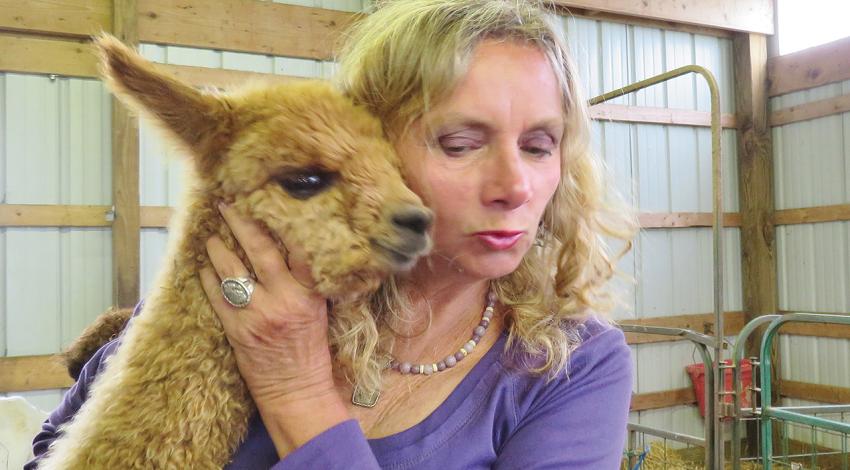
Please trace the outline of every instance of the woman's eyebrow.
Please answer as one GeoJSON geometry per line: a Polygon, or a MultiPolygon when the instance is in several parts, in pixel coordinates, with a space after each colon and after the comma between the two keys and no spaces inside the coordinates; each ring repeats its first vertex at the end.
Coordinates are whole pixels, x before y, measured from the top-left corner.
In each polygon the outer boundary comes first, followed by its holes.
{"type": "Polygon", "coordinates": [[[429,126],[432,129],[448,126],[458,126],[469,127],[481,130],[489,130],[493,128],[484,120],[480,119],[460,113],[449,113],[442,116],[430,119],[429,126]]]}
{"type": "MultiPolygon", "coordinates": [[[[442,116],[433,118],[429,122],[427,126],[433,129],[444,126],[459,126],[470,127],[483,130],[492,130],[494,127],[486,121],[478,118],[460,113],[452,112],[442,116]]],[[[564,119],[560,116],[555,116],[541,119],[531,124],[524,133],[542,130],[558,134],[563,128],[564,124],[564,119]]]]}
{"type": "Polygon", "coordinates": [[[550,117],[552,118],[547,118],[537,121],[530,126],[529,127],[529,132],[538,130],[551,131],[549,132],[559,131],[563,129],[564,125],[564,119],[561,117],[550,117]]]}

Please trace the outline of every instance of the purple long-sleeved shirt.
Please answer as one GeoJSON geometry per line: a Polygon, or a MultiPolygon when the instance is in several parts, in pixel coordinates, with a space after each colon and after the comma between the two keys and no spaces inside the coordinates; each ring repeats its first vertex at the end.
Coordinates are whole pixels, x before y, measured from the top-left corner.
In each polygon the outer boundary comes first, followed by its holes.
{"type": "MultiPolygon", "coordinates": [[[[530,375],[508,366],[511,354],[503,354],[506,337],[504,333],[440,406],[419,424],[397,434],[377,439],[366,439],[356,420],[349,420],[328,429],[280,460],[261,420],[256,415],[251,421],[245,441],[236,451],[228,469],[451,469],[536,469],[613,470],[619,468],[625,436],[632,381],[632,369],[629,349],[620,330],[592,318],[581,325],[583,342],[571,355],[567,374],[561,373],[548,384],[544,377],[530,375]]],[[[24,468],[31,469],[57,435],[57,428],[77,411],[85,398],[90,384],[116,346],[114,341],[102,347],[85,367],[77,383],[68,391],[59,407],[51,413],[33,443],[36,459],[24,468]]]]}

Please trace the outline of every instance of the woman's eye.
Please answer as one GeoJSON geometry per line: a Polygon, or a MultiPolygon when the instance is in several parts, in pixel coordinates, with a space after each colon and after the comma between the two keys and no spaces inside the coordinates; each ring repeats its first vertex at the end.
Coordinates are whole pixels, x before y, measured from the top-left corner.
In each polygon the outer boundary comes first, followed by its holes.
{"type": "Polygon", "coordinates": [[[548,149],[540,147],[523,147],[522,150],[536,156],[541,157],[546,157],[552,155],[552,151],[548,149]]]}
{"type": "Polygon", "coordinates": [[[440,139],[439,141],[441,149],[448,155],[456,156],[463,153],[480,148],[480,143],[467,139],[461,139],[453,138],[451,139],[440,139]]]}
{"type": "Polygon", "coordinates": [[[538,136],[528,140],[522,144],[521,149],[525,152],[529,153],[537,157],[547,157],[551,155],[557,147],[551,138],[547,136],[546,137],[538,136]]]}

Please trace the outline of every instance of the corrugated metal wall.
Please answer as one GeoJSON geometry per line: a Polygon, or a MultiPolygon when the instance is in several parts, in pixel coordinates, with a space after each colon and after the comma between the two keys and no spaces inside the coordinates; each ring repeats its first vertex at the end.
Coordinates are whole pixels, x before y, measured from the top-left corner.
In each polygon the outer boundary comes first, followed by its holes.
{"type": "MultiPolygon", "coordinates": [[[[643,212],[710,212],[712,201],[710,132],[708,128],[603,122],[595,122],[594,131],[597,148],[604,157],[621,192],[643,212]]],[[[707,67],[716,75],[721,93],[722,112],[734,112],[732,46],[730,39],[577,18],[564,19],[567,39],[577,61],[588,97],[688,64],[696,63],[707,67]]],[[[620,263],[620,269],[638,277],[638,284],[626,297],[629,307],[618,310],[616,318],[655,317],[713,311],[712,239],[710,228],[642,230],[632,254],[620,263]]],[[[684,367],[699,360],[698,355],[690,342],[633,345],[636,370],[635,393],[647,393],[692,386],[684,367]]],[[[701,78],[689,75],[613,101],[618,104],[709,110],[709,91],[701,78]]],[[[695,406],[680,406],[674,408],[633,413],[630,421],[699,436],[703,435],[702,421],[695,406]]],[[[741,310],[740,241],[738,229],[730,228],[724,232],[725,249],[724,280],[726,310],[741,310]]],[[[737,166],[734,130],[723,130],[724,210],[737,212],[737,166]]]]}
{"type": "MultiPolygon", "coordinates": [[[[0,186],[0,202],[11,204],[111,204],[110,122],[109,98],[98,80],[60,78],[8,73],[0,77],[0,186]]],[[[108,228],[0,228],[0,343],[5,356],[53,353],[77,335],[111,300],[111,234],[108,228]]],[[[44,408],[51,408],[62,395],[56,391],[24,393],[32,402],[44,408]]]]}
{"type": "MultiPolygon", "coordinates": [[[[97,81],[6,74],[2,79],[0,126],[4,135],[0,184],[7,203],[110,204],[109,118],[108,99],[97,81]]],[[[0,285],[7,290],[0,305],[0,341],[8,355],[53,353],[110,303],[110,235],[108,229],[7,229],[0,232],[0,285]]],[[[707,128],[599,122],[594,124],[595,145],[608,164],[620,190],[644,212],[711,211],[710,134],[707,128]]],[[[588,97],[685,64],[696,63],[708,66],[719,78],[723,112],[733,112],[731,40],[586,19],[564,18],[561,22],[580,69],[588,97]]],[[[617,318],[650,317],[712,311],[712,254],[710,229],[643,230],[633,251],[619,266],[641,280],[626,296],[627,307],[617,311],[617,318]]],[[[317,77],[329,77],[333,65],[316,61],[143,44],[140,51],[149,59],[165,63],[317,77]]],[[[635,392],[644,393],[691,386],[683,367],[699,360],[689,343],[659,343],[633,347],[636,369],[635,392]]],[[[140,183],[141,205],[173,205],[180,199],[182,162],[143,126],[141,130],[140,183]]],[[[708,89],[699,78],[688,76],[615,101],[622,104],[708,110],[708,89]]],[[[633,421],[702,436],[702,423],[694,406],[634,413],[633,421]]],[[[739,230],[726,228],[726,310],[741,309],[739,230]]],[[[146,292],[159,266],[165,245],[165,230],[145,229],[141,237],[142,293],[146,292]]],[[[726,211],[738,210],[734,130],[723,131],[726,211]]],[[[369,0],[284,2],[357,11],[369,0]]],[[[45,410],[53,407],[60,396],[58,391],[25,394],[45,410]]]]}
{"type": "MultiPolygon", "coordinates": [[[[850,203],[850,113],[843,113],[776,127],[772,129],[775,176],[775,204],[777,210],[850,203]]],[[[777,268],[779,308],[783,310],[850,313],[850,222],[829,222],[824,223],[777,226],[776,233],[777,268]]],[[[780,339],[781,377],[787,380],[850,387],[850,377],[847,366],[850,361],[850,340],[782,335],[780,339]]],[[[770,100],[770,109],[776,110],[828,98],[850,94],[850,80],[779,96],[770,100]]],[[[789,406],[816,404],[797,400],[785,400],[789,406]]],[[[809,432],[799,431],[794,437],[803,440],[809,440],[809,432]]]]}

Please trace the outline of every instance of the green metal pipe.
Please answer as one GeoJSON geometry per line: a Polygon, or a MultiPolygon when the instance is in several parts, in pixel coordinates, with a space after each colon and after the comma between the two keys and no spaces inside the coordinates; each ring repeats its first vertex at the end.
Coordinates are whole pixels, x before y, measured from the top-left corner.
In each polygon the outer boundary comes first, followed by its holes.
{"type": "Polygon", "coordinates": [[[821,429],[832,431],[846,435],[850,435],[850,423],[841,422],[815,416],[789,411],[780,407],[773,407],[762,410],[762,416],[768,418],[772,417],[807,426],[812,426],[821,429]]]}
{"type": "Polygon", "coordinates": [[[837,425],[846,433],[850,433],[850,424],[836,422],[772,407],[771,396],[772,389],[771,378],[771,372],[772,360],[770,354],[775,336],[782,325],[789,322],[817,323],[850,325],[850,315],[819,314],[809,313],[790,313],[782,315],[771,322],[763,335],[760,353],[761,359],[760,375],[761,381],[761,403],[762,461],[764,470],[771,470],[772,466],[770,459],[773,447],[772,438],[772,421],[768,418],[772,416],[784,419],[788,421],[806,424],[817,423],[831,429],[837,425]]]}
{"type": "MultiPolygon", "coordinates": [[[[745,345],[749,336],[759,327],[780,317],[780,315],[763,315],[752,320],[746,324],[738,334],[733,350],[732,359],[735,367],[733,375],[733,389],[735,392],[733,396],[734,410],[734,421],[732,425],[732,440],[731,444],[732,456],[732,466],[733,470],[740,470],[741,466],[741,446],[740,441],[742,433],[743,421],[743,416],[741,406],[742,386],[740,378],[741,364],[745,350],[745,345]]],[[[755,402],[753,406],[755,409],[755,402]]]]}

